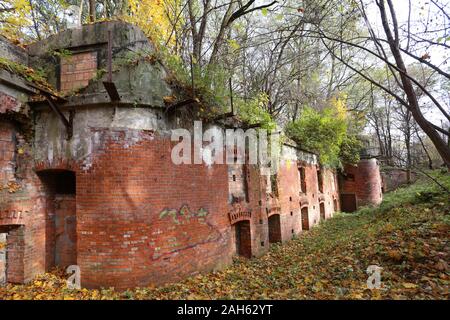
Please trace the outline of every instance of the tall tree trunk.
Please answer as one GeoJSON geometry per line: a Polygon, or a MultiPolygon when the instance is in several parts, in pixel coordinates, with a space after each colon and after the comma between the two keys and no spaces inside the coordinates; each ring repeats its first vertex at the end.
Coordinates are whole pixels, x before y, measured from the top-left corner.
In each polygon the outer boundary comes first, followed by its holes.
{"type": "Polygon", "coordinates": [[[383,28],[385,32],[389,46],[398,68],[400,71],[400,77],[404,91],[407,97],[408,103],[408,108],[416,122],[432,141],[448,169],[450,170],[450,149],[440,135],[430,124],[422,114],[414,88],[410,79],[406,76],[407,72],[399,47],[398,26],[392,0],[386,0],[390,10],[395,38],[392,33],[386,13],[385,2],[384,0],[377,0],[377,4],[380,10],[380,12],[383,28]]]}
{"type": "Polygon", "coordinates": [[[89,0],[89,19],[91,23],[95,22],[96,15],[95,10],[95,0],[89,0]]]}
{"type": "Polygon", "coordinates": [[[406,177],[408,185],[410,182],[411,184],[411,167],[412,163],[411,158],[411,142],[409,123],[407,123],[408,127],[406,130],[405,135],[405,142],[407,155],[406,164],[406,177]]]}

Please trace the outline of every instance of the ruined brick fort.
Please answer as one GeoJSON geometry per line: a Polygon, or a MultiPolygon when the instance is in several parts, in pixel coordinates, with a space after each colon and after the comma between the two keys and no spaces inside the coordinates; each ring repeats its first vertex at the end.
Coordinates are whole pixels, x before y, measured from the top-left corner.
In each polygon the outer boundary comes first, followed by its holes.
{"type": "MultiPolygon", "coordinates": [[[[287,241],[311,228],[340,210],[350,212],[362,205],[379,204],[382,198],[379,168],[376,158],[363,158],[357,166],[346,166],[342,173],[320,166],[316,155],[289,144],[282,145],[283,160],[276,175],[263,175],[259,166],[250,164],[178,165],[172,164],[170,130],[182,126],[190,129],[195,118],[188,104],[175,108],[176,102],[166,102],[164,97],[179,97],[179,92],[167,80],[167,71],[159,62],[144,57],[125,64],[130,52],[153,52],[153,46],[139,29],[123,22],[97,23],[66,31],[22,48],[0,38],[0,220],[0,241],[7,244],[0,248],[0,282],[23,283],[57,266],[79,265],[81,272],[81,285],[88,288],[108,287],[125,288],[173,282],[194,274],[219,269],[231,263],[233,256],[239,255],[250,258],[264,254],[272,243],[287,241]],[[28,67],[37,70],[45,70],[46,83],[30,80],[28,67]]],[[[242,126],[239,121],[222,120],[210,121],[209,126],[242,126]]]]}

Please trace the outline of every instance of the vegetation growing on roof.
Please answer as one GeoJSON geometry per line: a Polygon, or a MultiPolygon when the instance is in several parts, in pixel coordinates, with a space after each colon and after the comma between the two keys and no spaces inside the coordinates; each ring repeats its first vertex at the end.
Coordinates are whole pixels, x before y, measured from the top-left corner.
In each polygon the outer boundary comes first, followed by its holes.
{"type": "Polygon", "coordinates": [[[194,97],[198,100],[199,106],[199,117],[206,119],[212,119],[217,116],[231,111],[231,95],[233,95],[233,101],[235,109],[237,113],[237,118],[247,125],[254,125],[258,124],[263,128],[270,130],[275,128],[276,124],[272,116],[267,112],[268,96],[262,92],[247,99],[245,99],[230,91],[229,82],[231,76],[230,72],[221,66],[214,64],[202,68],[194,58],[192,58],[192,67],[185,64],[179,56],[168,53],[168,51],[162,49],[158,51],[158,60],[162,61],[168,73],[167,81],[178,91],[181,93],[178,100],[194,97]]]}
{"type": "Polygon", "coordinates": [[[351,131],[345,104],[346,97],[342,95],[336,98],[332,98],[327,106],[322,111],[318,111],[309,107],[305,107],[299,119],[288,124],[286,128],[286,133],[288,137],[292,139],[302,147],[318,153],[320,162],[324,165],[333,167],[342,166],[342,163],[357,163],[359,160],[359,151],[362,145],[357,138],[351,131]]]}
{"type": "Polygon", "coordinates": [[[260,93],[260,94],[250,99],[236,98],[235,103],[238,115],[242,121],[250,125],[258,125],[262,128],[269,130],[274,130],[276,127],[276,123],[271,116],[267,111],[265,107],[269,101],[269,97],[265,93],[260,93]]]}
{"type": "Polygon", "coordinates": [[[52,55],[58,57],[63,58],[67,57],[71,57],[73,55],[72,51],[68,50],[69,49],[61,48],[63,49],[54,50],[52,51],[52,55]]]}
{"type": "Polygon", "coordinates": [[[36,85],[41,88],[51,92],[55,94],[55,90],[52,87],[46,80],[45,73],[42,69],[36,70],[24,65],[10,60],[5,58],[0,57],[0,68],[22,77],[26,80],[36,85]]]}

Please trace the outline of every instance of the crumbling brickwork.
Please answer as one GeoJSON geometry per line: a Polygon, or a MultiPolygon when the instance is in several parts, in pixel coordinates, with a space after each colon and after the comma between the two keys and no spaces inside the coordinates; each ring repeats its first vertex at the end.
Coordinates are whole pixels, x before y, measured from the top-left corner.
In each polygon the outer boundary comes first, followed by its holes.
{"type": "Polygon", "coordinates": [[[68,92],[74,90],[87,86],[90,80],[96,76],[97,66],[97,51],[91,51],[87,52],[76,53],[61,57],[60,68],[61,68],[60,79],[60,90],[64,92],[68,92]]]}
{"type": "Polygon", "coordinates": [[[15,145],[14,141],[15,137],[13,127],[12,129],[12,124],[4,122],[4,123],[0,125],[0,181],[6,184],[14,179],[14,173],[15,169],[14,167],[15,149],[15,145]]]}
{"type": "Polygon", "coordinates": [[[378,161],[373,158],[371,159],[361,159],[357,165],[346,165],[343,173],[340,179],[340,185],[343,211],[351,212],[364,205],[378,205],[382,200],[382,181],[378,161]]]}

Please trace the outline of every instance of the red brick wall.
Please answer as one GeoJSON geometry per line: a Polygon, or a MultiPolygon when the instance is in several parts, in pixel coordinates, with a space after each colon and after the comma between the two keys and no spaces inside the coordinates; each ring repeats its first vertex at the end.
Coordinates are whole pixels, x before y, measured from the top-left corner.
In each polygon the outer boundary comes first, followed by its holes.
{"type": "Polygon", "coordinates": [[[301,208],[308,208],[309,228],[320,222],[320,203],[323,202],[325,207],[325,212],[326,218],[331,217],[335,211],[333,200],[339,202],[337,185],[335,173],[331,170],[327,169],[322,169],[323,185],[323,193],[319,192],[318,185],[317,166],[301,161],[292,161],[282,164],[278,173],[279,204],[281,208],[281,217],[282,241],[290,240],[294,235],[298,234],[303,230],[302,225],[301,208]],[[301,191],[301,183],[299,167],[305,168],[306,194],[301,191]]]}
{"type": "Polygon", "coordinates": [[[65,57],[61,57],[60,66],[61,73],[60,74],[60,90],[64,92],[69,92],[69,91],[78,89],[82,87],[86,87],[91,79],[95,77],[97,69],[97,52],[93,51],[91,52],[75,53],[69,56],[65,57]]]}
{"type": "Polygon", "coordinates": [[[11,123],[2,122],[4,123],[0,123],[0,183],[1,181],[0,187],[6,187],[7,183],[14,179],[15,164],[14,161],[15,150],[14,135],[14,129],[11,123]]]}
{"type": "Polygon", "coordinates": [[[18,226],[13,228],[9,228],[7,239],[7,281],[13,283],[20,283],[24,282],[25,278],[25,231],[23,226],[18,226]]]}
{"type": "MultiPolygon", "coordinates": [[[[229,168],[225,165],[206,166],[202,165],[173,165],[170,157],[173,144],[166,138],[156,137],[152,132],[135,131],[129,136],[126,130],[97,129],[99,143],[92,156],[93,162],[89,168],[83,168],[67,159],[51,163],[36,163],[36,170],[51,169],[67,169],[76,171],[76,198],[57,200],[56,207],[52,207],[53,195],[49,184],[44,185],[30,169],[31,158],[21,159],[25,179],[32,185],[31,189],[8,196],[8,201],[1,207],[10,212],[22,212],[20,219],[15,215],[0,215],[0,226],[22,225],[24,250],[22,258],[23,269],[17,268],[22,275],[16,275],[16,280],[27,281],[35,275],[51,268],[55,263],[55,242],[54,235],[60,228],[54,226],[54,216],[73,216],[76,209],[77,253],[76,262],[81,268],[83,286],[124,288],[176,281],[190,275],[214,269],[230,263],[232,255],[236,253],[236,235],[228,214],[234,210],[250,210],[244,236],[245,256],[258,256],[269,248],[269,231],[268,214],[274,207],[279,208],[281,233],[281,240],[285,241],[302,231],[300,207],[308,206],[311,226],[319,221],[318,209],[320,196],[317,189],[317,167],[304,163],[308,193],[300,195],[300,179],[297,162],[280,167],[277,183],[279,195],[277,200],[267,195],[267,179],[256,166],[247,166],[241,173],[236,185],[231,184],[229,168]],[[244,186],[246,180],[248,197],[237,206],[229,202],[229,194],[242,193],[244,186]]],[[[331,171],[324,170],[324,200],[328,218],[333,213],[328,204],[333,205],[329,178],[331,171]]],[[[64,265],[75,262],[73,246],[61,250],[64,265]]],[[[25,152],[19,159],[29,154],[25,152]]]]}
{"type": "Polygon", "coordinates": [[[76,194],[77,208],[78,256],[77,261],[82,273],[82,285],[88,287],[111,286],[122,288],[175,281],[189,275],[213,269],[231,261],[231,229],[227,214],[228,202],[228,177],[226,164],[209,167],[202,165],[174,165],[170,159],[172,143],[167,139],[155,137],[149,132],[140,132],[140,141],[130,145],[122,131],[114,132],[104,132],[105,142],[95,155],[92,167],[88,171],[77,170],[77,190],[76,194]]]}
{"type": "Polygon", "coordinates": [[[229,194],[231,202],[234,201],[246,201],[246,192],[248,192],[247,187],[246,176],[245,178],[246,173],[245,166],[241,164],[231,164],[228,168],[228,172],[229,194]]]}
{"type": "MultiPolygon", "coordinates": [[[[382,181],[384,188],[384,192],[390,191],[394,190],[403,185],[407,184],[407,171],[403,169],[389,169],[389,168],[382,172],[382,181]]],[[[416,174],[413,172],[411,172],[411,181],[413,182],[418,178],[416,174]]]]}
{"type": "Polygon", "coordinates": [[[357,206],[370,205],[378,205],[382,200],[382,192],[381,187],[382,185],[380,171],[378,163],[376,159],[362,159],[357,166],[347,165],[344,168],[344,176],[340,178],[340,185],[341,193],[350,194],[356,194],[357,206]]]}
{"type": "Polygon", "coordinates": [[[8,262],[7,277],[10,282],[25,282],[30,280],[36,275],[45,271],[45,202],[40,193],[40,184],[32,169],[31,147],[26,143],[18,130],[11,123],[3,121],[0,125],[0,164],[2,172],[0,176],[0,229],[8,232],[8,262]]]}
{"type": "Polygon", "coordinates": [[[0,92],[0,114],[12,111],[17,111],[19,105],[20,105],[17,100],[13,97],[2,92],[0,92]]]}

